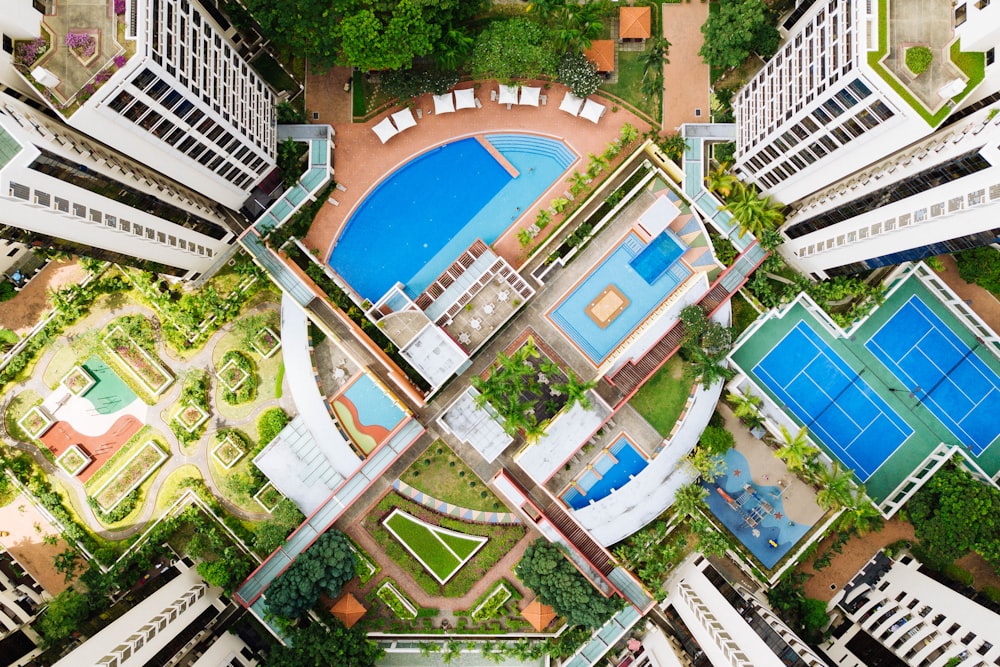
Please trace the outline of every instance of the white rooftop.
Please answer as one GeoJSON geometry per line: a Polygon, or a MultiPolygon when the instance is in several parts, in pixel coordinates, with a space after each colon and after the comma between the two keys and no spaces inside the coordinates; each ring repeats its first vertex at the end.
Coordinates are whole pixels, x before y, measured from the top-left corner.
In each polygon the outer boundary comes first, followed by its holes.
{"type": "Polygon", "coordinates": [[[468,355],[444,330],[429,322],[428,325],[419,332],[400,350],[401,355],[435,388],[442,385],[468,361],[468,355]]]}
{"type": "Polygon", "coordinates": [[[591,409],[584,409],[578,402],[557,416],[550,424],[545,434],[534,443],[524,448],[515,458],[520,467],[537,483],[542,485],[564,465],[593,435],[607,420],[614,410],[593,391],[587,393],[592,403],[591,409]]]}
{"type": "Polygon", "coordinates": [[[680,213],[679,209],[666,195],[664,191],[644,213],[639,216],[637,224],[652,237],[656,236],[667,228],[670,224],[680,213]]]}
{"type": "Polygon", "coordinates": [[[484,410],[475,406],[475,397],[480,393],[472,387],[468,387],[465,392],[459,395],[437,420],[441,425],[461,440],[473,447],[487,462],[492,462],[513,442],[513,438],[507,434],[488,406],[484,410]]]}
{"type": "Polygon", "coordinates": [[[307,427],[303,418],[299,414],[252,460],[281,493],[292,500],[306,516],[313,514],[345,480],[346,476],[338,472],[332,460],[328,458],[329,448],[322,447],[307,427]]]}

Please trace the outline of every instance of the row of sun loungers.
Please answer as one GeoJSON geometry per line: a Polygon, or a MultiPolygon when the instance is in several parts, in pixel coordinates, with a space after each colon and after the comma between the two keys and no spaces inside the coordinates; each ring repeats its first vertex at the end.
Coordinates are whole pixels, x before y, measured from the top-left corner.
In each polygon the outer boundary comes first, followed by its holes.
{"type": "Polygon", "coordinates": [[[514,105],[537,106],[547,104],[547,96],[541,94],[541,88],[537,87],[523,86],[509,86],[501,84],[498,91],[491,91],[491,100],[496,101],[502,105],[506,105],[509,110],[514,105]]]}
{"type": "Polygon", "coordinates": [[[559,109],[568,113],[573,116],[587,119],[594,123],[598,123],[606,111],[606,106],[598,103],[588,98],[586,99],[575,96],[571,92],[567,92],[560,105],[559,109]]]}
{"type": "MultiPolygon", "coordinates": [[[[481,108],[481,103],[475,96],[474,88],[456,90],[443,95],[433,95],[435,114],[451,113],[457,110],[473,108],[481,108]]],[[[411,109],[407,107],[387,117],[375,125],[372,129],[383,144],[397,134],[416,125],[416,120],[411,109]]]]}

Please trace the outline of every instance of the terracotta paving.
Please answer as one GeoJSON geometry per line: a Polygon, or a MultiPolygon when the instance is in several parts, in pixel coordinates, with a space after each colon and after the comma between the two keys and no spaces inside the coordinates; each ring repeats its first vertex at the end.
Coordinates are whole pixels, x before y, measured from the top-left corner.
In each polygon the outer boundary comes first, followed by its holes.
{"type": "Polygon", "coordinates": [[[939,274],[943,281],[961,298],[966,301],[975,312],[996,332],[1000,332],[1000,301],[984,288],[963,281],[959,275],[955,259],[950,255],[942,255],[937,258],[944,264],[945,270],[939,274]]]}
{"type": "Polygon", "coordinates": [[[708,2],[689,1],[663,4],[663,26],[664,36],[670,43],[668,57],[669,63],[664,64],[663,130],[673,132],[684,123],[708,122],[710,114],[710,70],[698,53],[705,41],[700,28],[710,14],[708,2]],[[701,116],[695,116],[695,109],[701,109],[701,116]]]}
{"type": "Polygon", "coordinates": [[[48,294],[50,290],[57,290],[71,284],[79,284],[87,276],[85,271],[77,262],[51,262],[20,292],[12,299],[4,303],[0,311],[0,327],[10,329],[21,335],[25,334],[43,318],[50,309],[48,294]]]}
{"type": "Polygon", "coordinates": [[[62,421],[56,422],[40,439],[51,452],[57,457],[74,444],[80,444],[83,450],[92,457],[93,461],[76,477],[81,483],[86,482],[125,443],[142,428],[143,424],[133,415],[125,415],[117,420],[107,432],[98,436],[87,436],[75,430],[68,422],[62,421]]]}
{"type": "MultiPolygon", "coordinates": [[[[425,95],[417,99],[414,110],[422,113],[415,126],[381,144],[370,128],[402,106],[394,106],[366,123],[335,123],[335,163],[350,167],[337,168],[335,180],[347,189],[333,195],[340,205],[324,204],[304,241],[305,245],[318,251],[321,257],[328,258],[338,235],[355,207],[382,178],[420,153],[449,141],[479,134],[511,132],[532,133],[563,140],[579,158],[566,173],[587,168],[587,153],[602,153],[627,121],[643,133],[651,127],[627,110],[611,111],[612,103],[602,99],[608,110],[598,124],[560,112],[558,107],[567,89],[559,84],[533,83],[542,87],[548,101],[544,107],[514,106],[510,110],[490,100],[490,91],[498,88],[495,80],[477,83],[476,94],[483,108],[462,110],[439,117],[434,116],[431,95],[425,95]]],[[[539,209],[569,190],[569,185],[563,177],[543,194],[492,247],[517,267],[522,262],[520,245],[516,236],[518,230],[533,223],[539,209]]],[[[311,77],[312,86],[307,88],[307,108],[312,112],[320,112],[321,120],[343,95],[343,82],[337,85],[320,85],[317,77],[311,77]]],[[[326,75],[336,81],[337,71],[326,75]]],[[[474,84],[464,83],[458,87],[468,87],[474,84]]]]}
{"type": "Polygon", "coordinates": [[[71,582],[66,582],[63,574],[56,571],[54,565],[54,558],[71,547],[61,536],[59,532],[30,501],[24,494],[16,496],[11,503],[0,508],[0,525],[7,534],[0,536],[0,546],[16,558],[19,564],[49,593],[54,596],[68,588],[71,582]],[[48,535],[58,538],[53,545],[43,541],[48,535]]]}

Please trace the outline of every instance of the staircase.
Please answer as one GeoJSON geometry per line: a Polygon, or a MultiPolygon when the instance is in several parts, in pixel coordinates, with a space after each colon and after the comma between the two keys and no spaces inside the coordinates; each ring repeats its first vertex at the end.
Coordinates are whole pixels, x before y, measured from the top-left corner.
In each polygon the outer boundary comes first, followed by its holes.
{"type": "Polygon", "coordinates": [[[577,524],[569,515],[558,502],[552,502],[542,510],[545,516],[601,574],[607,577],[616,566],[605,549],[591,537],[589,533],[577,524]]]}

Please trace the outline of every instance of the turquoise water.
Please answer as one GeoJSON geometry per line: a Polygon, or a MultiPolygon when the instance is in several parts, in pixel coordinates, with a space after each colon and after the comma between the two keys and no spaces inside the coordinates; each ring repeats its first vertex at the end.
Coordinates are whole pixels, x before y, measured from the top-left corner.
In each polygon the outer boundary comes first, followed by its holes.
{"type": "Polygon", "coordinates": [[[605,451],[592,463],[593,471],[587,470],[576,480],[576,484],[585,491],[585,495],[572,487],[563,494],[562,498],[572,509],[580,509],[587,506],[592,501],[598,501],[608,496],[613,491],[621,488],[648,465],[647,461],[623,435],[610,449],[611,457],[605,451]]]}
{"type": "Polygon", "coordinates": [[[532,135],[510,134],[485,137],[520,174],[514,178],[475,137],[439,146],[411,160],[384,179],[355,210],[336,243],[328,263],[363,297],[376,302],[397,282],[402,282],[411,296],[417,296],[456,259],[459,254],[478,238],[489,244],[494,242],[560,176],[576,158],[562,142],[532,135]]]}
{"type": "Polygon", "coordinates": [[[403,420],[405,414],[367,374],[363,374],[344,391],[342,396],[346,398],[355,406],[360,422],[359,426],[381,426],[391,431],[403,420]]]}
{"type": "Polygon", "coordinates": [[[633,267],[633,262],[648,248],[635,233],[630,233],[610,254],[585,277],[582,281],[549,315],[554,324],[596,364],[601,362],[645,320],[680,283],[690,275],[691,271],[677,259],[685,249],[675,237],[672,242],[678,245],[679,251],[666,268],[662,267],[663,253],[655,253],[643,265],[650,272],[656,271],[657,277],[651,283],[633,267]],[[586,312],[587,307],[610,285],[617,287],[629,300],[629,305],[606,327],[602,328],[586,312]]]}
{"type": "Polygon", "coordinates": [[[99,414],[111,414],[121,409],[135,400],[137,396],[113,370],[99,358],[94,356],[82,364],[85,369],[97,382],[83,395],[94,407],[99,414]]]}
{"type": "Polygon", "coordinates": [[[733,448],[725,454],[725,475],[716,479],[714,483],[701,482],[709,492],[706,500],[711,511],[748,550],[767,568],[772,568],[810,529],[811,525],[791,521],[785,516],[780,487],[752,484],[750,466],[747,458],[733,448]],[[719,488],[737,503],[738,508],[733,508],[720,492],[719,488]],[[748,525],[745,516],[759,523],[755,526],[748,525]]]}

